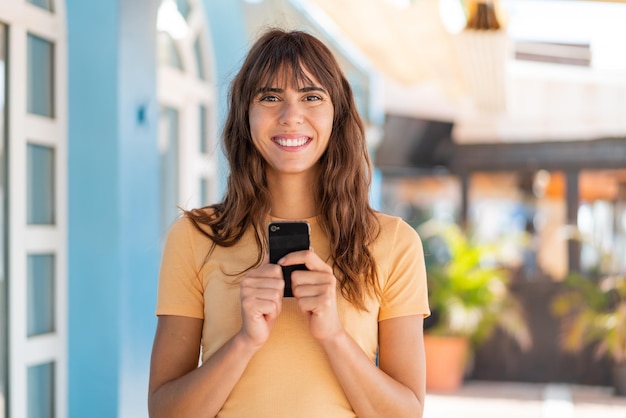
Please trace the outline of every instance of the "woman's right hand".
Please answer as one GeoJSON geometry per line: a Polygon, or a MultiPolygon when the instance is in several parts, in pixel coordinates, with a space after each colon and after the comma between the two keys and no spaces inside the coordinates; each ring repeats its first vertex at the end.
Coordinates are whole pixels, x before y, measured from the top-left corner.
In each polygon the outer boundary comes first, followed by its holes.
{"type": "Polygon", "coordinates": [[[240,291],[242,319],[243,323],[239,334],[250,344],[259,349],[268,339],[272,328],[282,309],[282,303],[284,287],[284,282],[281,267],[275,264],[269,264],[267,258],[259,268],[249,270],[241,280],[240,291]]]}

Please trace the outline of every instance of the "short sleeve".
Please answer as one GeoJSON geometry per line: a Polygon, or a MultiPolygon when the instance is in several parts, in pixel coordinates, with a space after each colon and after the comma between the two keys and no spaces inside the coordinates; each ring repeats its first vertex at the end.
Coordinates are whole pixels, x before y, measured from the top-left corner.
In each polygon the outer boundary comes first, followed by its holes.
{"type": "Polygon", "coordinates": [[[389,242],[384,243],[383,247],[388,249],[385,256],[390,258],[385,262],[387,274],[383,281],[381,305],[379,315],[379,321],[396,317],[415,315],[429,316],[430,312],[428,301],[427,280],[422,242],[416,231],[404,221],[398,220],[395,224],[395,233],[391,233],[388,238],[389,242]]]}
{"type": "Polygon", "coordinates": [[[203,286],[200,274],[200,267],[196,261],[196,255],[191,235],[194,227],[188,218],[183,217],[175,222],[168,233],[163,253],[159,276],[156,315],[173,315],[184,316],[202,319],[204,310],[203,286]]]}

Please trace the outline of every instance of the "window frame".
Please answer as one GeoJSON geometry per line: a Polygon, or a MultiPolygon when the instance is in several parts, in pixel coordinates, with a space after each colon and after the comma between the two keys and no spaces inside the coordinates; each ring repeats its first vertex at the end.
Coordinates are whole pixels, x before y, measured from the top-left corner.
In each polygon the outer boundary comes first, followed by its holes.
{"type": "Polygon", "coordinates": [[[8,313],[8,393],[7,408],[10,416],[28,416],[28,367],[54,362],[54,415],[60,417],[68,416],[68,369],[67,326],[68,322],[67,209],[68,192],[67,187],[67,38],[64,0],[55,0],[52,13],[28,2],[8,2],[3,7],[3,20],[7,27],[8,43],[8,94],[7,98],[8,174],[8,231],[7,272],[9,308],[8,313]],[[54,298],[55,322],[54,332],[27,337],[27,258],[29,254],[54,254],[55,293],[54,298]],[[54,203],[55,221],[54,225],[29,225],[27,221],[27,147],[28,143],[54,148],[55,199],[54,203]],[[53,43],[52,83],[54,115],[49,117],[27,113],[27,41],[29,33],[53,43]]]}

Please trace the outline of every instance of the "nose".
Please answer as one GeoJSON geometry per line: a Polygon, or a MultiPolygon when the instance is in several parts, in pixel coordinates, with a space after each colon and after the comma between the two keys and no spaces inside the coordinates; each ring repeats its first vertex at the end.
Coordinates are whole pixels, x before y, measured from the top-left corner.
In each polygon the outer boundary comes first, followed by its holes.
{"type": "Polygon", "coordinates": [[[285,101],[282,106],[279,117],[279,123],[282,125],[286,125],[297,124],[302,123],[303,119],[303,114],[302,109],[300,103],[296,103],[285,101]]]}

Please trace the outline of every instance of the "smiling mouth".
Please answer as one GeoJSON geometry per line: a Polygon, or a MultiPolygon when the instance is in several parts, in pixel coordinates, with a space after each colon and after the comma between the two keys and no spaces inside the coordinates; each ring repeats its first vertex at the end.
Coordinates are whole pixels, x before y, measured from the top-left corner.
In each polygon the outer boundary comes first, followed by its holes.
{"type": "Polygon", "coordinates": [[[308,142],[312,139],[308,137],[296,138],[279,138],[277,137],[273,139],[274,142],[283,147],[299,147],[304,145],[308,143],[308,142]]]}

